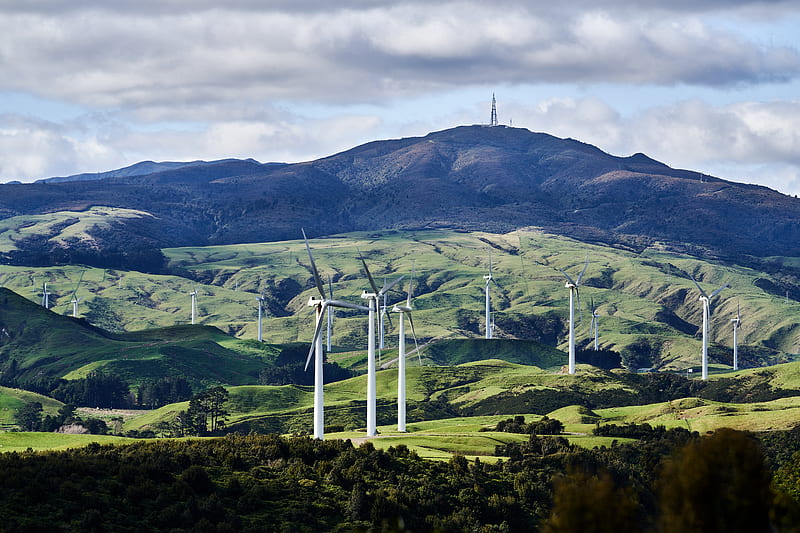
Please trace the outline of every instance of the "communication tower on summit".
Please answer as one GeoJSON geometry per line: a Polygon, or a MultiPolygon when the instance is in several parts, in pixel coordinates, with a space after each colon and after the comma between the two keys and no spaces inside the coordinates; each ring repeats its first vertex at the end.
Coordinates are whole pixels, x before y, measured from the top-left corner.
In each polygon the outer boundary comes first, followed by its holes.
{"type": "Polygon", "coordinates": [[[498,124],[497,114],[496,107],[496,101],[494,93],[493,92],[491,112],[490,125],[491,126],[497,126],[498,124]]]}

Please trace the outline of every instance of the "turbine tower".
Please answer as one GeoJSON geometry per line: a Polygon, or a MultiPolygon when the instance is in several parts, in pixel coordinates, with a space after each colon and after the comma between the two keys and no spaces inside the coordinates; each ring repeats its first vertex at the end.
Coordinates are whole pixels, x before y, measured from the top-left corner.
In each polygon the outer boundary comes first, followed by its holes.
{"type": "Polygon", "coordinates": [[[574,305],[576,297],[580,308],[579,286],[588,267],[588,254],[584,266],[575,281],[563,270],[559,269],[566,279],[565,288],[568,288],[570,292],[569,299],[569,327],[568,350],[568,373],[571,375],[575,373],[575,343],[574,320],[574,305]]]}
{"type": "Polygon", "coordinates": [[[737,313],[735,318],[731,319],[731,323],[733,324],[733,367],[734,371],[739,370],[738,351],[738,330],[741,325],[740,311],[739,304],[737,301],[737,313]]]}
{"type": "Polygon", "coordinates": [[[708,334],[708,328],[710,313],[710,301],[725,288],[729,287],[728,283],[723,285],[709,295],[701,287],[690,273],[690,277],[702,295],[698,298],[702,303],[703,307],[702,338],[702,348],[701,359],[702,373],[701,377],[703,381],[708,379],[708,358],[707,354],[708,334]]]}
{"type": "MultiPolygon", "coordinates": [[[[334,308],[329,306],[327,309],[327,323],[326,340],[327,344],[326,349],[327,353],[330,353],[332,349],[332,330],[333,324],[334,308]]],[[[329,293],[332,299],[334,295],[333,290],[332,279],[333,278],[329,277],[329,293]]]]}
{"type": "Polygon", "coordinates": [[[196,304],[197,296],[198,292],[196,286],[191,293],[190,291],[191,301],[191,324],[195,326],[196,320],[196,304]]]}
{"type": "Polygon", "coordinates": [[[83,298],[78,298],[74,293],[73,296],[71,300],[72,306],[72,317],[74,318],[78,318],[78,304],[82,299],[83,298]]]}
{"type": "Polygon", "coordinates": [[[491,251],[490,249],[489,258],[488,274],[483,276],[485,280],[485,322],[486,324],[485,339],[493,339],[493,334],[494,326],[491,308],[490,285],[493,283],[497,284],[492,275],[492,258],[491,251]]]}
{"type": "Polygon", "coordinates": [[[375,359],[376,323],[376,318],[378,307],[378,303],[388,291],[398,283],[404,276],[401,276],[379,290],[378,289],[363,257],[359,252],[361,261],[369,281],[372,292],[363,291],[361,298],[368,300],[369,305],[368,346],[368,368],[367,391],[367,436],[377,436],[376,419],[376,363],[375,359]]]}
{"type": "Polygon", "coordinates": [[[591,308],[591,313],[592,319],[590,329],[593,335],[594,340],[593,344],[595,352],[599,350],[598,338],[598,333],[599,315],[592,299],[590,300],[591,308]]]}
{"type": "Polygon", "coordinates": [[[49,298],[50,294],[48,291],[46,282],[43,283],[42,295],[41,304],[44,308],[49,309],[49,298]]]}
{"type": "Polygon", "coordinates": [[[405,329],[405,318],[407,317],[410,325],[418,357],[421,365],[421,358],[413,323],[411,302],[412,296],[413,272],[412,270],[412,277],[409,282],[407,292],[406,306],[396,304],[391,311],[400,313],[399,325],[398,344],[398,421],[397,423],[399,432],[406,432],[406,370],[405,329]]]}
{"type": "Polygon", "coordinates": [[[312,272],[319,297],[311,296],[307,306],[315,308],[315,329],[305,367],[307,371],[312,357],[315,356],[314,373],[314,397],[313,420],[313,438],[318,439],[324,439],[324,397],[323,362],[324,356],[322,339],[321,335],[323,319],[326,309],[333,307],[346,308],[365,311],[370,309],[365,307],[347,302],[327,298],[322,281],[317,270],[305,232],[301,229],[310,261],[312,272]]]}
{"type": "Polygon", "coordinates": [[[263,342],[262,326],[263,308],[264,303],[266,298],[263,292],[260,296],[256,296],[255,299],[257,300],[258,308],[257,338],[259,342],[263,342]]]}

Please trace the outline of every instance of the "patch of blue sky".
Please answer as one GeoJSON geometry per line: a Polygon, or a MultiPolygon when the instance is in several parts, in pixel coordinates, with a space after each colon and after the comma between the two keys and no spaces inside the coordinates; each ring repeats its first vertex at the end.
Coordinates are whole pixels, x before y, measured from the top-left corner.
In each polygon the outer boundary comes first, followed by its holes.
{"type": "Polygon", "coordinates": [[[0,92],[0,114],[13,114],[38,118],[51,122],[63,122],[75,119],[86,114],[89,110],[83,106],[39,97],[29,93],[5,90],[0,92]]]}

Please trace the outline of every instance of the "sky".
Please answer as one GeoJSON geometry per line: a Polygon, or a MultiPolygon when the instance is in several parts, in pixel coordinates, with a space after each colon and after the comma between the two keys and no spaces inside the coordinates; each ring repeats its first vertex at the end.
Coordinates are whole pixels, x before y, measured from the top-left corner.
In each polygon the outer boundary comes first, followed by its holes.
{"type": "Polygon", "coordinates": [[[581,140],[619,157],[641,152],[667,164],[741,182],[762,184],[790,195],[800,192],[800,2],[773,0],[573,0],[568,2],[381,0],[141,0],[134,2],[75,0],[0,0],[0,182],[112,170],[146,160],[177,161],[253,158],[263,162],[298,162],[324,157],[373,140],[417,136],[463,124],[489,123],[492,93],[496,95],[499,123],[581,140]]]}

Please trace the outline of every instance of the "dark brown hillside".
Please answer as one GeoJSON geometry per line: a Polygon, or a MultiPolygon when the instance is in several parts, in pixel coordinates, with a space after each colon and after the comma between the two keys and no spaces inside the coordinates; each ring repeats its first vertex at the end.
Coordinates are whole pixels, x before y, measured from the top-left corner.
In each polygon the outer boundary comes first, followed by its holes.
{"type": "Polygon", "coordinates": [[[228,161],[188,166],[147,175],[73,182],[0,185],[0,217],[103,205],[140,209],[158,216],[160,231],[151,235],[153,242],[171,246],[267,241],[297,238],[301,225],[313,236],[359,230],[435,227],[503,232],[522,226],[539,226],[553,232],[584,239],[634,245],[656,241],[706,249],[719,256],[800,255],[800,200],[763,187],[734,183],[689,171],[673,169],[644,155],[617,158],[587,144],[518,128],[465,126],[428,134],[424,137],[372,142],[317,161],[285,165],[262,165],[252,161],[228,161]]]}

